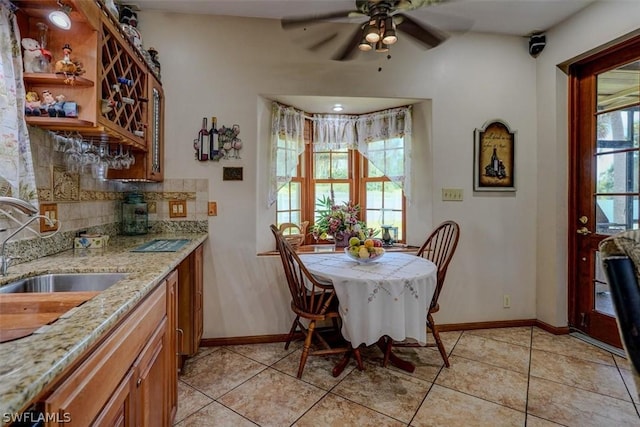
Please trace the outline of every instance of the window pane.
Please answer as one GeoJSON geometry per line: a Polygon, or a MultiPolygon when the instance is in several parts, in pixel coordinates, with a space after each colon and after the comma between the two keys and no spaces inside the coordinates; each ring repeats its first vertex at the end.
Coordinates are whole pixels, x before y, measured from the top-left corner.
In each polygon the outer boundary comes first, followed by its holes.
{"type": "Polygon", "coordinates": [[[597,184],[596,188],[598,193],[613,193],[638,192],[638,170],[635,169],[638,162],[638,152],[628,152],[597,155],[597,184]]]}
{"type": "Polygon", "coordinates": [[[597,117],[597,131],[598,153],[605,149],[621,149],[634,147],[638,147],[639,106],[602,114],[597,117]]]}
{"type": "Polygon", "coordinates": [[[301,182],[290,182],[290,209],[295,210],[301,210],[301,182]]]}
{"type": "Polygon", "coordinates": [[[615,69],[601,74],[597,76],[598,111],[618,108],[639,102],[640,74],[640,61],[629,63],[615,69]]]}
{"type": "Polygon", "coordinates": [[[380,177],[384,176],[384,174],[382,170],[381,170],[377,167],[369,160],[367,160],[368,164],[367,171],[367,177],[373,178],[374,177],[380,177]]]}
{"type": "Polygon", "coordinates": [[[597,232],[601,234],[614,234],[619,232],[638,228],[638,196],[596,196],[596,214],[597,232]]]}
{"type": "Polygon", "coordinates": [[[290,199],[290,189],[289,185],[285,185],[277,192],[276,209],[279,211],[287,210],[290,209],[289,201],[290,199]]]}
{"type": "Polygon", "coordinates": [[[313,157],[314,159],[314,175],[315,179],[326,179],[330,178],[331,167],[330,160],[330,153],[315,153],[313,157]]]}
{"type": "Polygon", "coordinates": [[[402,190],[397,186],[390,182],[384,182],[384,207],[387,209],[402,210],[402,190]]]}
{"type": "Polygon", "coordinates": [[[350,184],[346,183],[334,183],[333,186],[334,194],[335,198],[334,203],[337,204],[341,204],[344,202],[350,202],[350,184]]]}
{"type": "Polygon", "coordinates": [[[277,225],[281,225],[279,224],[290,222],[289,219],[289,212],[287,211],[283,211],[285,212],[278,212],[277,215],[277,225]]]}
{"type": "Polygon", "coordinates": [[[332,165],[331,178],[336,179],[347,179],[349,175],[348,174],[348,153],[333,153],[332,158],[332,165]]]}

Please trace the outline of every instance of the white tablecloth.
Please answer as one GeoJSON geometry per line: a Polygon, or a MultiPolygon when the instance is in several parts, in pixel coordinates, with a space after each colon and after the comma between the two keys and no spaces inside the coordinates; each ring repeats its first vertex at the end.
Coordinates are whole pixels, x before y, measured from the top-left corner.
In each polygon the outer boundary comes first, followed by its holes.
{"type": "Polygon", "coordinates": [[[398,342],[411,337],[424,345],[426,341],[426,314],[435,288],[437,268],[432,262],[412,254],[388,252],[379,260],[366,264],[359,264],[351,259],[345,254],[315,254],[301,255],[300,258],[312,274],[331,280],[335,288],[339,303],[339,311],[343,320],[342,333],[345,339],[349,340],[354,348],[363,343],[368,346],[377,342],[380,337],[387,335],[398,342]]]}

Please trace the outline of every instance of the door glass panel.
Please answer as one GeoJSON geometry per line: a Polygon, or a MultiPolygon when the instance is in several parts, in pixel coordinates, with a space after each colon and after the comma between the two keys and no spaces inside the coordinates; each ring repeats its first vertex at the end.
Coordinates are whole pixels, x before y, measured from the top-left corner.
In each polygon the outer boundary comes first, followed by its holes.
{"type": "Polygon", "coordinates": [[[600,312],[611,316],[615,316],[615,313],[612,301],[609,287],[602,265],[602,261],[600,251],[595,252],[594,285],[593,287],[594,291],[594,309],[600,312]]]}
{"type": "Polygon", "coordinates": [[[619,232],[638,228],[638,196],[631,195],[627,196],[596,196],[596,232],[602,234],[614,234],[619,232]]]}
{"type": "Polygon", "coordinates": [[[601,154],[597,156],[597,161],[596,190],[598,194],[638,192],[638,172],[637,168],[638,162],[638,151],[627,152],[607,154],[601,154]]]}
{"type": "Polygon", "coordinates": [[[640,73],[640,61],[636,61],[624,65],[616,69],[608,71],[597,76],[597,110],[599,111],[615,109],[639,103],[640,73]]]}
{"type": "Polygon", "coordinates": [[[638,138],[639,106],[634,106],[620,110],[603,113],[597,116],[597,152],[609,151],[612,149],[625,149],[634,147],[638,147],[638,138]]]}

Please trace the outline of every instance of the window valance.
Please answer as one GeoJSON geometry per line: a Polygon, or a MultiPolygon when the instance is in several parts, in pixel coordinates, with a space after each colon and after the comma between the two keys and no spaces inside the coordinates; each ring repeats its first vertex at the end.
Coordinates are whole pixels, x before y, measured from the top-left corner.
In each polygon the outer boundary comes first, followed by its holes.
{"type": "MultiPolygon", "coordinates": [[[[316,114],[312,116],[313,126],[313,144],[321,150],[349,148],[359,150],[367,159],[396,185],[402,189],[406,199],[410,201],[411,143],[412,123],[411,116],[412,110],[411,105],[362,115],[346,115],[316,114]]],[[[271,182],[269,200],[269,205],[273,204],[276,200],[278,190],[288,183],[295,172],[298,162],[298,157],[304,150],[304,112],[274,102],[272,112],[271,155],[271,182]]]]}

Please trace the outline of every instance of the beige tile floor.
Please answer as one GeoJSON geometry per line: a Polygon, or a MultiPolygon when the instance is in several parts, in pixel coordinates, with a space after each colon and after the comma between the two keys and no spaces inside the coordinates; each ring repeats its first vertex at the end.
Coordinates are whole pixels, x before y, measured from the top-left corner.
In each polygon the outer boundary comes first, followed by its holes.
{"type": "Polygon", "coordinates": [[[451,368],[444,368],[438,351],[431,348],[406,348],[395,350],[418,367],[413,374],[380,366],[381,354],[375,346],[364,351],[366,370],[358,371],[353,360],[340,377],[332,378],[331,370],[338,357],[310,357],[301,380],[295,379],[301,344],[292,345],[286,352],[282,343],[205,348],[187,362],[179,383],[179,402],[176,425],[181,427],[234,426],[449,426],[600,426],[607,427],[640,426],[640,402],[633,394],[634,386],[628,361],[570,336],[555,336],[535,327],[523,327],[444,333],[443,338],[450,355],[451,368]]]}

